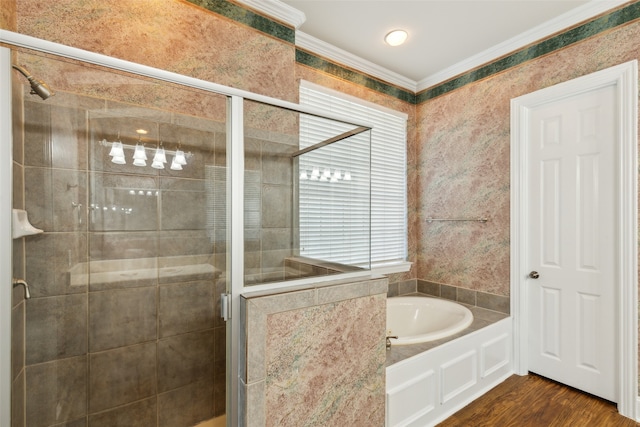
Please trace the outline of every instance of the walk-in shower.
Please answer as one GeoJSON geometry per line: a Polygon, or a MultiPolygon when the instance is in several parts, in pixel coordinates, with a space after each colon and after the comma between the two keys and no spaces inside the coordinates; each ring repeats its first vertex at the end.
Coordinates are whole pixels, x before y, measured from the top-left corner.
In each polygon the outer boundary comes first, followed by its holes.
{"type": "Polygon", "coordinates": [[[221,294],[276,282],[315,283],[330,275],[368,271],[368,252],[360,259],[332,258],[311,250],[307,242],[314,239],[334,254],[349,253],[353,241],[369,245],[368,153],[363,161],[353,162],[350,152],[369,153],[369,128],[324,118],[325,133],[314,135],[316,115],[288,106],[273,105],[257,96],[239,103],[234,97],[195,85],[150,76],[21,48],[10,55],[56,90],[55,98],[49,86],[28,84],[15,73],[11,73],[13,127],[13,208],[27,211],[32,224],[43,232],[13,239],[12,276],[29,283],[30,299],[25,301],[22,285],[15,287],[11,304],[11,386],[12,426],[88,425],[92,426],[135,425],[188,427],[204,422],[234,423],[225,410],[237,404],[237,358],[230,358],[233,339],[230,326],[220,316],[221,294]],[[315,217],[314,228],[341,221],[355,223],[359,237],[345,229],[342,240],[330,243],[308,225],[315,217]],[[303,170],[311,177],[316,166],[332,171],[332,179],[304,179],[303,170]],[[334,195],[343,191],[353,195],[351,203],[334,202],[334,195]],[[322,206],[308,205],[308,196],[323,193],[322,206]],[[238,140],[244,159],[237,160],[238,140]],[[239,179],[241,193],[232,191],[239,179]]]}
{"type": "Polygon", "coordinates": [[[227,97],[73,61],[54,59],[23,51],[16,54],[26,68],[16,68],[28,77],[30,85],[17,76],[13,79],[14,149],[13,207],[26,210],[33,225],[45,232],[14,239],[13,276],[28,281],[32,299],[22,301],[20,288],[16,288],[13,310],[13,426],[44,426],[80,422],[95,426],[131,425],[160,426],[191,426],[226,414],[226,327],[218,312],[220,294],[226,292],[227,210],[226,193],[227,97]],[[161,145],[165,151],[166,162],[136,161],[140,155],[152,158],[161,145]],[[104,141],[123,143],[123,162],[113,162],[112,145],[104,141]],[[49,80],[57,95],[44,100],[53,92],[24,70],[49,80]],[[184,156],[179,168],[170,166],[177,154],[184,156]],[[28,96],[34,90],[42,99],[28,96]]]}

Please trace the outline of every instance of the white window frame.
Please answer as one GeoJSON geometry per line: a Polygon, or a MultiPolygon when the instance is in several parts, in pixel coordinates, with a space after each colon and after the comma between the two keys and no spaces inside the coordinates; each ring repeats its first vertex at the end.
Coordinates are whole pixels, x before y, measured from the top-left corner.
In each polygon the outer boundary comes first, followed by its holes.
{"type": "MultiPolygon", "coordinates": [[[[338,113],[348,121],[365,120],[374,126],[371,132],[371,239],[371,271],[376,274],[388,274],[409,271],[411,264],[407,259],[407,237],[406,144],[407,137],[406,124],[409,115],[306,81],[300,80],[300,104],[328,113],[338,113]],[[402,169],[391,181],[392,189],[388,194],[382,189],[384,185],[381,170],[389,164],[390,157],[384,148],[383,130],[394,125],[399,126],[392,130],[393,136],[401,138],[401,147],[397,145],[393,149],[393,158],[402,169]],[[389,204],[385,205],[385,194],[391,195],[391,211],[395,218],[395,234],[383,237],[381,232],[385,229],[385,216],[379,212],[389,211],[389,204]],[[393,259],[384,259],[384,248],[390,246],[384,242],[396,242],[396,248],[393,252],[393,259]],[[314,96],[326,95],[326,102],[317,103],[310,100],[303,94],[313,90],[314,96]],[[331,103],[337,103],[339,107],[333,108],[331,103]],[[344,108],[347,104],[354,108],[344,108]],[[402,194],[397,194],[400,187],[402,194]],[[398,120],[404,124],[398,125],[398,120]],[[381,121],[388,120],[381,125],[381,121]]],[[[304,135],[301,135],[301,148],[305,148],[304,135]]]]}

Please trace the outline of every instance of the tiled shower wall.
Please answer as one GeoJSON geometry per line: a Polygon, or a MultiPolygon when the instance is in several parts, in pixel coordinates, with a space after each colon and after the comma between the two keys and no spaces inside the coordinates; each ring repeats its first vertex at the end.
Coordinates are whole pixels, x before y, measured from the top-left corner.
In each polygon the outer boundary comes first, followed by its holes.
{"type": "MultiPolygon", "coordinates": [[[[293,136],[278,132],[273,132],[248,126],[245,130],[245,257],[245,284],[250,285],[285,280],[285,259],[293,254],[293,239],[292,216],[293,204],[292,153],[298,150],[297,129],[293,136]]],[[[260,119],[256,116],[253,125],[259,126],[260,119]]]]}
{"type": "MultiPolygon", "coordinates": [[[[16,129],[26,131],[15,145],[26,166],[16,165],[16,205],[27,208],[32,223],[46,233],[17,240],[16,253],[25,253],[26,277],[32,285],[33,299],[26,304],[26,386],[27,425],[49,425],[88,416],[89,425],[104,425],[140,412],[139,422],[181,426],[224,413],[225,371],[224,325],[217,316],[218,296],[225,290],[226,246],[226,131],[224,123],[60,91],[45,102],[28,95],[22,104],[25,118],[17,120],[16,129]],[[127,166],[110,162],[108,141],[120,140],[131,147],[137,142],[134,128],[149,130],[142,140],[152,149],[161,141],[167,150],[184,149],[188,163],[181,172],[131,166],[132,150],[126,148],[127,166]],[[144,369],[131,372],[123,367],[134,361],[144,369]],[[136,272],[146,268],[159,272],[148,278],[136,272]],[[62,395],[44,393],[55,382],[62,395]],[[188,272],[193,265],[210,270],[188,272]]],[[[291,254],[292,154],[297,148],[297,136],[254,128],[246,129],[245,259],[249,281],[261,282],[285,279],[284,259],[291,254]]],[[[208,105],[209,115],[223,116],[225,99],[220,96],[217,105],[208,105]]],[[[255,116],[251,124],[269,126],[255,116]]],[[[22,302],[15,308],[18,318],[25,306],[22,302]]],[[[20,330],[22,324],[16,319],[14,326],[20,330]]],[[[153,150],[146,150],[150,163],[153,150]]],[[[197,102],[187,108],[202,108],[197,102]]]]}
{"type": "MultiPolygon", "coordinates": [[[[205,189],[218,188],[224,193],[225,182],[206,177],[205,171],[226,162],[224,124],[93,98],[60,93],[44,103],[25,94],[24,123],[16,128],[24,130],[24,144],[16,143],[14,205],[27,208],[32,223],[46,233],[14,241],[17,254],[25,253],[24,266],[33,297],[24,303],[17,296],[13,328],[19,331],[24,309],[25,342],[24,369],[15,363],[13,426],[50,426],[65,423],[69,426],[187,426],[225,412],[225,327],[217,312],[217,297],[224,289],[225,242],[215,237],[225,236],[225,230],[216,230],[207,221],[206,204],[216,197],[205,189]],[[123,129],[150,128],[153,141],[162,138],[168,145],[182,139],[184,150],[193,154],[182,172],[132,167],[128,151],[128,165],[115,165],[109,161],[108,148],[97,143],[103,138],[112,141],[121,128],[123,143],[133,143],[123,129]],[[149,278],[137,279],[134,271],[144,265],[159,273],[149,278]],[[105,275],[97,268],[114,261],[120,271],[105,275]],[[219,266],[202,272],[189,272],[188,265],[219,266]],[[182,269],[184,273],[161,274],[182,269]],[[19,190],[24,174],[24,192],[19,190]],[[129,215],[122,208],[132,208],[129,215]]],[[[22,269],[21,258],[16,258],[14,270],[22,269]]],[[[14,353],[24,347],[15,342],[14,353]]],[[[14,361],[21,360],[20,354],[14,354],[14,361]]]]}

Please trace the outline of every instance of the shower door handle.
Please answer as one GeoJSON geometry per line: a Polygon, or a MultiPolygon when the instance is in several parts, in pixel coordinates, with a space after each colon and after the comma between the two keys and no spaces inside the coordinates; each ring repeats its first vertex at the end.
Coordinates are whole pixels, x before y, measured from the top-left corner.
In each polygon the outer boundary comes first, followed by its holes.
{"type": "Polygon", "coordinates": [[[229,320],[231,317],[231,294],[227,293],[223,293],[220,300],[221,316],[225,322],[229,320]]]}
{"type": "Polygon", "coordinates": [[[74,210],[77,209],[77,220],[79,225],[83,224],[82,223],[82,203],[72,202],[72,207],[74,210]]]}

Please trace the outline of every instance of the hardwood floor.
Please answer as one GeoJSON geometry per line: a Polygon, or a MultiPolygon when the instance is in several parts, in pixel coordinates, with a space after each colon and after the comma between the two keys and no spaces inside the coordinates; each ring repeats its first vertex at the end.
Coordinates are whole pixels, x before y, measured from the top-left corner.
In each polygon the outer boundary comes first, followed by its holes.
{"type": "Polygon", "coordinates": [[[453,415],[438,426],[443,427],[552,427],[570,426],[583,427],[635,427],[640,425],[632,420],[618,415],[615,404],[534,374],[526,376],[512,376],[483,396],[453,415]]]}

